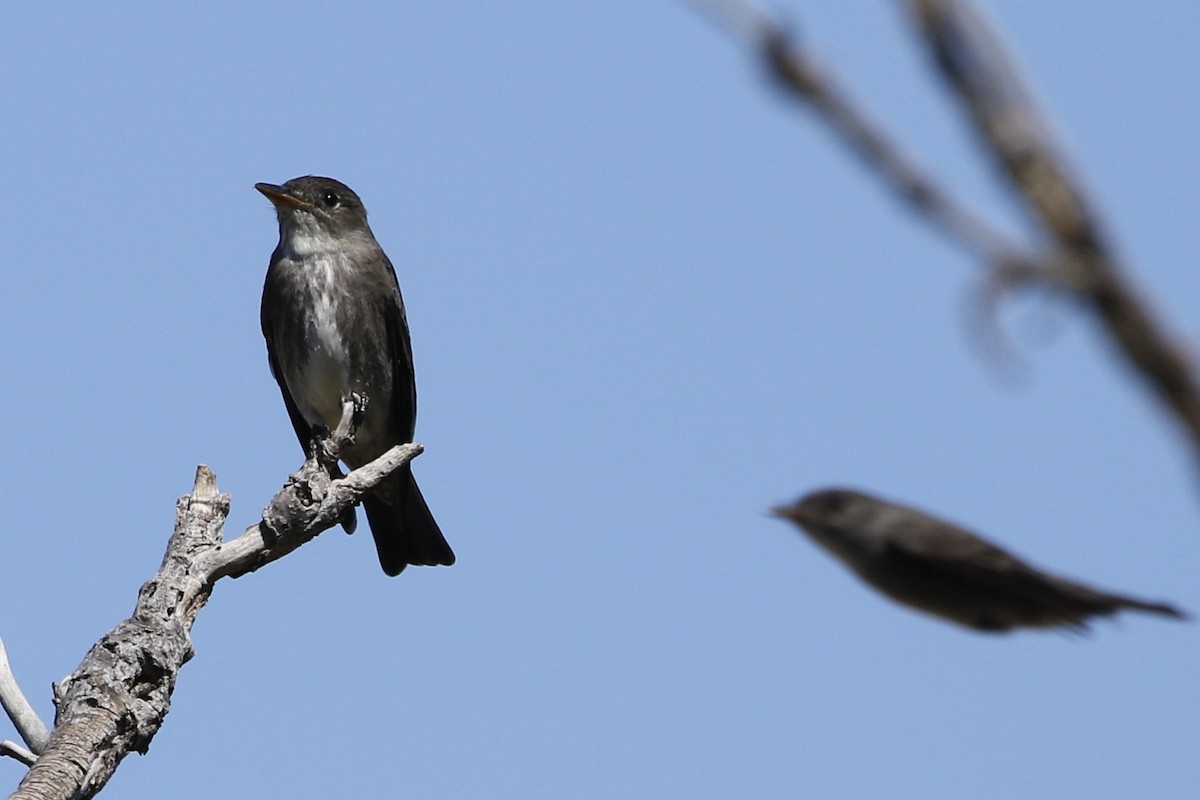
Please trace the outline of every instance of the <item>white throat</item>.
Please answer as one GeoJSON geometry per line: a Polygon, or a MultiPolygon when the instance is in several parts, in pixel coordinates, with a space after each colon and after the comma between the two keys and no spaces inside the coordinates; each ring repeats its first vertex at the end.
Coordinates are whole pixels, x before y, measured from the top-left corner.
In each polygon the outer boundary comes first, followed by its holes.
{"type": "Polygon", "coordinates": [[[297,213],[291,216],[281,224],[281,244],[284,257],[301,260],[311,256],[328,255],[339,249],[339,241],[321,227],[320,223],[310,214],[297,213]]]}

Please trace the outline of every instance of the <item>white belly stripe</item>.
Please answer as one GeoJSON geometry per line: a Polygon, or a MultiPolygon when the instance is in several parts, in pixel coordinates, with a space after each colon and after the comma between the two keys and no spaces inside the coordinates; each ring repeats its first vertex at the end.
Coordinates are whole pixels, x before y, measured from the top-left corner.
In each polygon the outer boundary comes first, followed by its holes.
{"type": "Polygon", "coordinates": [[[333,259],[328,257],[308,258],[306,267],[317,280],[316,294],[313,300],[314,324],[305,337],[307,352],[298,374],[289,379],[297,405],[306,419],[313,423],[321,423],[332,429],[340,420],[342,396],[350,381],[345,371],[347,355],[344,343],[339,331],[334,308],[338,291],[334,278],[333,259]]]}

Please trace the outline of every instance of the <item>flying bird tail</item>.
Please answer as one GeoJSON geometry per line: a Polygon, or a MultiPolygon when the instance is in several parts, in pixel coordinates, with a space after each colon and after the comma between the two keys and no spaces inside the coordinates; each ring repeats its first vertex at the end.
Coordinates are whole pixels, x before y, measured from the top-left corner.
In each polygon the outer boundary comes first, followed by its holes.
{"type": "Polygon", "coordinates": [[[1158,614],[1182,620],[1190,619],[1190,614],[1168,603],[1147,601],[1126,597],[1116,597],[1118,607],[1158,614]]]}

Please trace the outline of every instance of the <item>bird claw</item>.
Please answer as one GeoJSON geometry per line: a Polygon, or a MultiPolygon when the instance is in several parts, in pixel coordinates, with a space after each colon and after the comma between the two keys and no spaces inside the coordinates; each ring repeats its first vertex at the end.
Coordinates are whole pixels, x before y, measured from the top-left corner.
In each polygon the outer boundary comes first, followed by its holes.
{"type": "Polygon", "coordinates": [[[345,447],[354,443],[356,434],[363,421],[368,405],[368,397],[363,393],[353,392],[342,402],[342,415],[336,428],[331,432],[323,425],[314,425],[313,456],[326,465],[336,465],[345,447]]]}
{"type": "Polygon", "coordinates": [[[348,400],[352,405],[352,409],[350,424],[351,437],[355,433],[362,423],[366,413],[369,403],[369,397],[364,393],[352,392],[348,400]]]}

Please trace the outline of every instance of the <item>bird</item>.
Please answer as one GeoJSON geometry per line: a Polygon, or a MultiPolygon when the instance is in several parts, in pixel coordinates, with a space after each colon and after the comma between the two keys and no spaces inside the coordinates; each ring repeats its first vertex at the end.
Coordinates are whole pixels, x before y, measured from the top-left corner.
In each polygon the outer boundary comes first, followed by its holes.
{"type": "Polygon", "coordinates": [[[1061,628],[1085,632],[1090,618],[1111,615],[1126,608],[1186,620],[1187,614],[1169,603],[1146,601],[1102,590],[1040,570],[967,529],[909,507],[851,489],[833,488],[813,492],[789,505],[771,508],[772,515],[791,521],[876,590],[902,604],[977,631],[1001,633],[1020,628],[1061,628]]]}
{"type": "MultiPolygon", "coordinates": [[[[297,437],[308,455],[317,437],[338,426],[345,402],[354,401],[358,425],[351,442],[341,452],[341,459],[353,470],[371,461],[395,445],[413,441],[416,418],[416,389],[409,327],[395,269],[372,233],[363,203],[354,191],[336,179],[309,175],[278,184],[258,183],[254,186],[275,206],[280,237],[270,259],[263,290],[260,317],[271,372],[278,384],[297,437]]],[[[362,503],[384,573],[396,576],[408,565],[452,565],[456,558],[423,498],[409,465],[403,466],[363,497],[362,503]]],[[[342,521],[348,532],[354,531],[353,509],[342,521]]]]}

